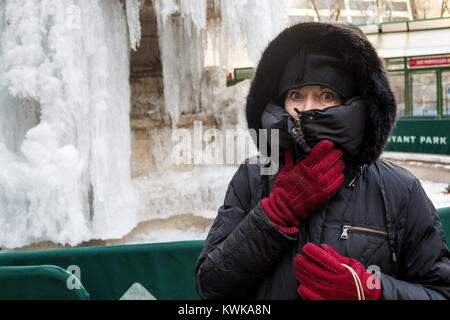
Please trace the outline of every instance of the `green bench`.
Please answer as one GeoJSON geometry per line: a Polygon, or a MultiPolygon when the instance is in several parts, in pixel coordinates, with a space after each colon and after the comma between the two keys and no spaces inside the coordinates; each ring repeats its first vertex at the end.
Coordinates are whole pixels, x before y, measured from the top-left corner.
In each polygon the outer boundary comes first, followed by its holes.
{"type": "MultiPolygon", "coordinates": [[[[197,259],[202,249],[204,241],[190,241],[132,245],[92,247],[42,251],[0,253],[0,299],[82,299],[105,300],[132,299],[187,300],[194,300],[199,299],[195,287],[194,270],[197,259]]],[[[450,207],[438,209],[446,240],[450,243],[450,207]]]]}
{"type": "Polygon", "coordinates": [[[134,299],[141,297],[147,299],[176,300],[181,299],[194,300],[199,299],[195,290],[194,268],[203,245],[203,241],[176,242],[135,245],[107,246],[24,252],[0,253],[0,299],[84,299],[103,300],[134,299]]]}

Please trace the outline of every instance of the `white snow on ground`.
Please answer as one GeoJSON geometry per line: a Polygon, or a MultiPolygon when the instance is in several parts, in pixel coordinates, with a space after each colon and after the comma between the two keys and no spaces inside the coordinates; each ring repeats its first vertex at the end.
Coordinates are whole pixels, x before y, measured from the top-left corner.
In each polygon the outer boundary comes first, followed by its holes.
{"type": "Polygon", "coordinates": [[[450,156],[446,155],[429,154],[413,153],[391,152],[383,152],[382,157],[388,159],[395,161],[401,161],[405,162],[410,165],[419,166],[440,168],[450,170],[450,156]]]}
{"type": "Polygon", "coordinates": [[[438,162],[444,164],[450,164],[450,156],[446,155],[429,154],[417,153],[413,153],[391,152],[385,152],[387,151],[383,152],[382,157],[387,158],[398,160],[409,161],[417,161],[434,162],[438,162]]]}
{"type": "Polygon", "coordinates": [[[430,199],[436,208],[449,207],[450,205],[450,194],[446,193],[446,189],[448,185],[449,184],[443,183],[439,183],[425,180],[421,180],[421,182],[422,186],[430,199]]]}
{"type": "Polygon", "coordinates": [[[190,228],[186,230],[182,230],[174,228],[169,228],[167,229],[154,230],[151,232],[146,234],[142,234],[137,236],[133,239],[127,242],[126,245],[137,244],[153,243],[166,242],[180,241],[197,240],[205,240],[208,233],[209,228],[204,229],[196,228],[190,228]]]}

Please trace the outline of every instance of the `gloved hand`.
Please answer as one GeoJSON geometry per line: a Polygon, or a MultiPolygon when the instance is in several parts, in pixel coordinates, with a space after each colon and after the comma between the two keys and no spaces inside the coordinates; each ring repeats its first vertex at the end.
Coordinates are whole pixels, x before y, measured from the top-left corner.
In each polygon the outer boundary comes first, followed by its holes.
{"type": "Polygon", "coordinates": [[[356,260],[351,258],[345,257],[339,254],[329,245],[323,244],[320,247],[308,242],[303,248],[303,255],[297,255],[294,259],[296,277],[300,283],[298,290],[299,295],[306,300],[354,300],[358,299],[356,281],[351,272],[341,264],[349,265],[356,273],[362,286],[364,296],[366,300],[380,300],[382,291],[380,281],[376,275],[366,271],[363,265],[356,260]]]}
{"type": "Polygon", "coordinates": [[[334,148],[334,144],[330,141],[326,140],[322,140],[317,144],[305,158],[294,166],[291,151],[286,151],[286,161],[285,165],[278,175],[275,181],[273,190],[269,197],[261,200],[261,206],[263,210],[274,224],[281,230],[287,233],[293,233],[298,232],[297,228],[302,220],[304,220],[317,208],[337,193],[344,180],[344,176],[341,172],[346,167],[341,159],[342,151],[334,148]]]}

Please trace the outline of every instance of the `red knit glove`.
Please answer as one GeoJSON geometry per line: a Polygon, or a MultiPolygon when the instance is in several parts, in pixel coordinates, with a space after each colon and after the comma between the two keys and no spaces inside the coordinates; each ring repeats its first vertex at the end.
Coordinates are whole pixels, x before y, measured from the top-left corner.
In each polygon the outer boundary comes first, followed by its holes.
{"type": "Polygon", "coordinates": [[[294,166],[291,152],[288,150],[285,155],[286,161],[285,165],[278,175],[274,184],[274,188],[269,197],[261,200],[261,206],[263,210],[274,224],[281,230],[289,234],[298,232],[297,228],[302,220],[306,220],[307,216],[333,196],[338,191],[344,180],[344,176],[341,172],[346,167],[341,159],[343,153],[339,150],[334,148],[334,144],[330,141],[326,140],[321,140],[310,152],[307,157],[294,166]]]}
{"type": "Polygon", "coordinates": [[[298,290],[299,295],[306,300],[354,300],[358,299],[357,278],[356,280],[352,274],[343,264],[347,265],[353,269],[359,279],[362,287],[365,300],[380,300],[382,291],[380,281],[376,275],[366,271],[363,265],[354,259],[339,255],[333,248],[325,244],[320,245],[322,248],[311,243],[307,243],[303,248],[303,255],[298,255],[294,258],[295,270],[295,274],[300,283],[298,290]]]}

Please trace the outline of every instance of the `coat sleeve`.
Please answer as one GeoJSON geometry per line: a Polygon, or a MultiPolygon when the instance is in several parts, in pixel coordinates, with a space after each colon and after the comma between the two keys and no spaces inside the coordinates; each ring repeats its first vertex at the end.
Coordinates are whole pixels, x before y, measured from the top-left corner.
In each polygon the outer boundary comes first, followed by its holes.
{"type": "Polygon", "coordinates": [[[224,204],[219,208],[217,216],[209,232],[195,269],[195,275],[198,295],[203,299],[215,299],[249,297],[262,279],[274,266],[285,253],[285,249],[296,240],[296,235],[287,235],[278,230],[271,222],[263,211],[259,202],[252,209],[250,205],[252,198],[256,196],[251,194],[250,182],[255,183],[256,179],[249,172],[249,164],[243,163],[239,168],[229,184],[225,197],[224,204]]]}
{"type": "Polygon", "coordinates": [[[450,256],[448,248],[445,241],[440,220],[433,205],[425,193],[418,180],[416,179],[413,185],[409,199],[407,210],[403,239],[399,256],[399,266],[398,279],[384,274],[381,275],[381,281],[384,299],[418,299],[422,300],[439,299],[450,299],[450,256]]]}

